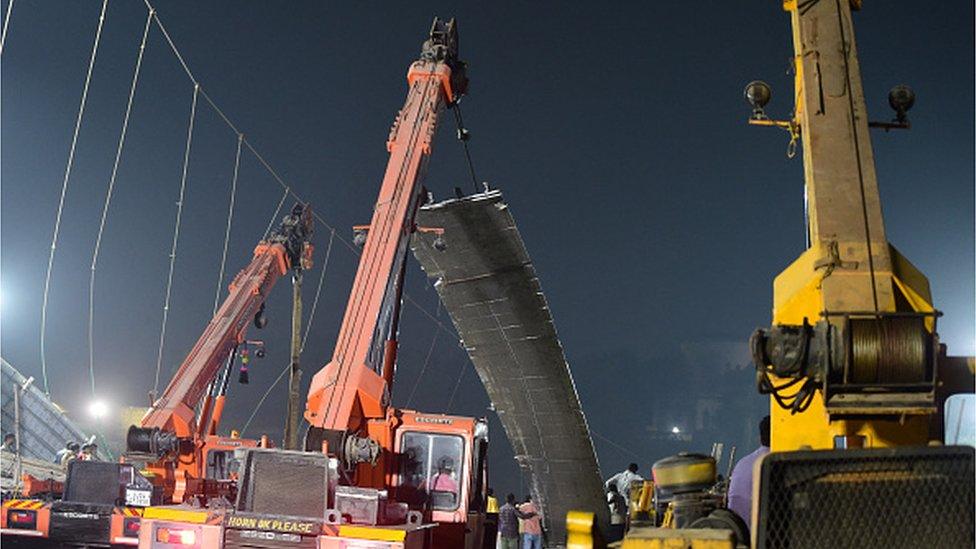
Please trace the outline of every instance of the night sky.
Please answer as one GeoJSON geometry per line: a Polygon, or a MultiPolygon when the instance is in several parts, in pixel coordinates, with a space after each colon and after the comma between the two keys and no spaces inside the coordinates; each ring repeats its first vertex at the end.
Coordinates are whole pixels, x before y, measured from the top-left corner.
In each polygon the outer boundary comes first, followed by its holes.
{"type": "MultiPolygon", "coordinates": [[[[157,12],[203,87],[283,177],[348,241],[354,224],[368,223],[387,158],[384,142],[406,90],[405,71],[418,54],[433,16],[458,17],[462,58],[469,62],[470,92],[463,105],[477,177],[504,191],[537,268],[573,372],[606,476],[637,460],[646,474],[650,463],[680,449],[708,450],[714,440],[749,450],[758,440],[752,428],[767,402],[757,394],[745,344],[752,329],[769,324],[773,280],[804,248],[802,161],[786,159],[787,136],[779,130],[747,127],[742,88],[751,79],[764,78],[774,89],[769,114],[785,118],[790,110],[792,49],[788,15],[774,2],[651,2],[579,6],[567,3],[196,2],[156,1],[157,12]],[[690,435],[683,440],[667,436],[672,425],[690,435]]],[[[968,2],[869,2],[855,20],[870,118],[890,119],[887,90],[907,82],[918,94],[910,132],[872,133],[889,240],[930,278],[936,307],[945,312],[939,331],[951,354],[974,354],[974,211],[973,5],[968,2]]],[[[16,1],[2,58],[2,281],[2,355],[26,374],[40,379],[39,329],[42,289],[60,189],[101,2],[16,1]]],[[[97,271],[94,339],[96,394],[114,408],[145,404],[153,379],[192,87],[155,25],[150,33],[97,271]]],[[[81,421],[91,394],[87,371],[87,294],[91,255],[147,9],[139,0],[114,0],[109,7],[69,185],[51,287],[47,350],[51,394],[81,421]]],[[[201,101],[196,117],[162,373],[166,382],[212,314],[237,136],[201,101]]],[[[508,444],[466,355],[442,333],[412,404],[419,409],[491,417],[493,483],[499,492],[522,490],[508,444]]],[[[225,282],[248,262],[282,191],[251,153],[244,151],[225,282]]],[[[283,279],[269,300],[270,327],[249,334],[268,343],[268,357],[251,367],[251,385],[233,385],[224,427],[240,426],[288,359],[290,283],[283,279]]],[[[358,258],[337,238],[303,361],[306,381],[330,356],[358,258]]],[[[417,378],[437,327],[410,304],[405,309],[394,404],[403,405],[417,378]]],[[[450,116],[444,116],[425,185],[441,198],[472,186],[450,116]]],[[[281,436],[286,384],[280,384],[247,431],[281,436]]],[[[417,303],[450,323],[412,257],[406,290],[417,303]]],[[[319,225],[315,269],[306,276],[306,312],[310,307],[329,236],[319,225]]]]}

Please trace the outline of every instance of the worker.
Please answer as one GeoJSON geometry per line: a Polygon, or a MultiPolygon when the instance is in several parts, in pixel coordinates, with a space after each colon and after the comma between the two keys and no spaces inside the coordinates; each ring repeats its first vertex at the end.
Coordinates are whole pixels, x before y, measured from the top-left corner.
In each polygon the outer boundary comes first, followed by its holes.
{"type": "Polygon", "coordinates": [[[497,497],[494,496],[494,490],[490,486],[487,490],[487,496],[486,513],[491,514],[498,514],[499,508],[497,497]]]}
{"type": "Polygon", "coordinates": [[[85,444],[81,448],[81,452],[77,459],[84,461],[97,461],[97,446],[94,442],[85,444]]]}
{"type": "Polygon", "coordinates": [[[9,452],[16,452],[16,436],[12,433],[8,433],[3,436],[2,450],[9,452]]]}
{"type": "Polygon", "coordinates": [[[535,513],[524,513],[515,506],[515,494],[509,493],[506,497],[506,503],[499,510],[498,524],[499,538],[498,549],[519,549],[518,520],[532,518],[535,513]]]}
{"type": "Polygon", "coordinates": [[[631,484],[635,481],[643,481],[644,479],[636,472],[640,469],[636,463],[629,463],[627,469],[610,477],[605,483],[605,491],[609,492],[611,485],[615,485],[619,494],[624,497],[625,503],[629,504],[631,484]]]}
{"type": "Polygon", "coordinates": [[[443,457],[438,464],[438,472],[431,479],[429,485],[431,491],[449,492],[455,494],[459,491],[457,482],[454,478],[453,473],[454,466],[453,461],[450,457],[443,457]]]}
{"type": "Polygon", "coordinates": [[[750,524],[752,512],[753,467],[755,462],[770,452],[770,418],[767,414],[759,423],[760,445],[756,450],[739,460],[736,464],[731,475],[728,492],[728,507],[746,522],[746,524],[750,524]]]}
{"type": "Polygon", "coordinates": [[[537,507],[532,501],[530,495],[526,495],[524,503],[518,507],[520,512],[533,516],[523,519],[522,549],[542,549],[542,529],[541,522],[542,518],[537,507]]]}
{"type": "Polygon", "coordinates": [[[499,506],[497,497],[495,497],[493,488],[488,487],[486,493],[485,539],[488,540],[495,540],[498,535],[498,520],[499,506]]]}
{"type": "Polygon", "coordinates": [[[627,502],[619,492],[616,484],[611,484],[607,493],[607,500],[610,513],[610,527],[608,533],[608,542],[620,541],[623,537],[628,511],[627,502]]]}
{"type": "Polygon", "coordinates": [[[55,460],[62,468],[67,469],[69,463],[78,457],[80,447],[77,442],[71,441],[67,442],[65,447],[57,452],[55,460]]]}

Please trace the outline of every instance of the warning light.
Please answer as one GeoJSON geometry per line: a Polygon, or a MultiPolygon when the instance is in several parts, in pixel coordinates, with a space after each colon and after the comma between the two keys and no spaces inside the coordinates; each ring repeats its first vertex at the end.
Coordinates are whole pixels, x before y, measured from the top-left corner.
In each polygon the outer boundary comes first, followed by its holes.
{"type": "Polygon", "coordinates": [[[194,545],[196,540],[196,534],[193,530],[170,528],[159,528],[156,533],[156,541],[161,543],[181,545],[194,545]]]}

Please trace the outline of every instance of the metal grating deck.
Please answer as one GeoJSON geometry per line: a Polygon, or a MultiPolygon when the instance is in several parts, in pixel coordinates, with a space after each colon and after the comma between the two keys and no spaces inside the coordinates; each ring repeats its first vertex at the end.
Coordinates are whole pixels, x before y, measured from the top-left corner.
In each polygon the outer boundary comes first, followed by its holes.
{"type": "Polygon", "coordinates": [[[595,510],[602,524],[606,522],[606,505],[600,471],[585,418],[555,327],[532,262],[501,192],[495,190],[423,206],[417,216],[417,226],[443,228],[446,250],[434,249],[435,233],[417,232],[412,241],[413,252],[435,286],[484,385],[512,445],[519,465],[529,474],[531,493],[542,509],[550,546],[565,544],[565,514],[570,509],[595,510]]]}

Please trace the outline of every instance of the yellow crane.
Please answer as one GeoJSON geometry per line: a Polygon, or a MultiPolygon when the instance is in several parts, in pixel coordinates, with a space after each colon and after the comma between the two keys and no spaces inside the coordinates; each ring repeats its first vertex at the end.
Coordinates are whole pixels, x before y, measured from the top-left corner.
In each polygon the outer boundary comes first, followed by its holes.
{"type": "MultiPolygon", "coordinates": [[[[974,534],[973,448],[943,446],[943,411],[946,398],[955,392],[973,393],[974,358],[948,356],[935,331],[938,317],[926,277],[887,241],[869,128],[906,129],[915,94],[905,86],[895,86],[888,97],[897,117],[891,122],[869,122],[865,104],[851,12],[861,9],[861,0],[784,0],[783,5],[792,22],[795,78],[794,111],[788,120],[769,119],[764,109],[771,97],[769,86],[756,80],[744,92],[753,109],[750,125],[784,128],[790,134],[789,156],[801,142],[804,168],[808,246],[774,281],[773,325],[756,331],[750,341],[760,393],[770,394],[771,453],[759,462],[755,472],[750,540],[736,539],[707,503],[714,494],[704,490],[683,495],[680,504],[701,506],[703,521],[689,520],[690,528],[633,527],[626,533],[622,547],[660,548],[803,547],[970,547],[974,534]]],[[[669,483],[677,485],[703,481],[701,470],[714,478],[714,462],[705,456],[685,455],[674,458],[669,483]]],[[[570,526],[577,532],[587,531],[588,517],[571,514],[570,526]]],[[[571,546],[586,547],[595,544],[582,532],[571,546]]],[[[667,511],[678,511],[676,496],[667,511]]]]}
{"type": "Polygon", "coordinates": [[[926,277],[887,241],[869,127],[908,128],[906,113],[915,97],[905,85],[894,88],[888,98],[898,117],[892,123],[870,123],[866,111],[851,13],[861,5],[857,0],[790,0],[783,3],[791,17],[795,55],[795,110],[791,121],[768,120],[762,111],[770,90],[761,81],[750,84],[745,93],[755,107],[752,124],[785,126],[802,143],[809,247],[774,280],[773,328],[756,332],[752,347],[760,374],[760,390],[771,395],[771,448],[773,452],[786,450],[923,445],[937,436],[930,424],[941,408],[938,387],[941,372],[960,368],[960,360],[948,360],[935,332],[937,316],[926,277]]]}

